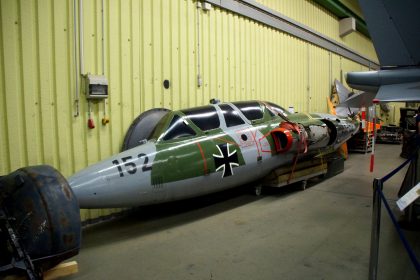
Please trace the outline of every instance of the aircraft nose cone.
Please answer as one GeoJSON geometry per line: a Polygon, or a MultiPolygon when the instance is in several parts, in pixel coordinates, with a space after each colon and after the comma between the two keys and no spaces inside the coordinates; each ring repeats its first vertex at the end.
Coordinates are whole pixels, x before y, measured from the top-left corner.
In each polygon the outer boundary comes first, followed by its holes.
{"type": "Polygon", "coordinates": [[[101,207],[99,198],[101,194],[106,188],[106,183],[103,177],[99,177],[93,178],[90,173],[84,172],[79,172],[73,176],[68,179],[69,184],[78,200],[80,208],[88,208],[101,207]]]}
{"type": "Polygon", "coordinates": [[[154,198],[151,193],[151,165],[154,159],[156,149],[154,143],[147,143],[115,155],[96,164],[90,166],[82,170],[68,178],[69,184],[78,200],[80,208],[108,208],[129,207],[147,203],[154,198]]]}

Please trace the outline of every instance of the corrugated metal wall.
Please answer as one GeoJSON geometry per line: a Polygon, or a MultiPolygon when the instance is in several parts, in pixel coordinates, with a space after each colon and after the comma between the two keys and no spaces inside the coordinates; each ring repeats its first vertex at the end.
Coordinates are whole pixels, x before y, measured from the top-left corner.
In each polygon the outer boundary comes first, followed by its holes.
{"type": "MultiPolygon", "coordinates": [[[[342,38],[339,35],[339,26],[337,17],[326,9],[311,0],[302,0],[298,1],[294,0],[284,0],[280,1],[276,0],[258,0],[256,1],[291,18],[307,26],[352,49],[368,57],[377,62],[376,53],[370,39],[358,32],[354,32],[342,38]]],[[[358,6],[357,4],[350,5],[347,0],[342,2],[349,7],[358,6]]],[[[354,12],[358,13],[361,12],[357,10],[354,12]]]]}
{"type": "MultiPolygon", "coordinates": [[[[297,111],[326,111],[326,98],[330,93],[331,82],[336,78],[343,81],[343,72],[368,69],[337,55],[250,20],[217,8],[207,12],[196,9],[196,2],[192,0],[133,0],[127,1],[105,0],[105,62],[102,66],[102,39],[101,0],[85,0],[83,5],[84,17],[84,73],[101,74],[103,65],[109,81],[110,96],[105,107],[102,102],[92,104],[92,115],[97,127],[91,130],[87,128],[87,104],[82,91],[79,117],[75,117],[75,64],[73,32],[73,0],[0,0],[0,174],[5,174],[23,166],[39,164],[50,164],[67,176],[120,150],[124,135],[132,120],[142,111],[157,107],[176,109],[205,104],[213,97],[226,101],[254,99],[270,100],[286,107],[294,106],[297,111]],[[104,126],[100,122],[105,113],[110,119],[110,123],[104,126]],[[197,74],[202,76],[203,86],[197,87],[197,74]],[[170,88],[165,90],[162,83],[167,78],[170,82],[170,88]]],[[[303,1],[260,1],[269,6],[282,2],[282,6],[272,7],[291,17],[293,10],[299,20],[335,39],[338,24],[325,11],[303,1]]],[[[342,41],[374,59],[371,43],[357,35],[342,41]]],[[[110,213],[115,210],[91,210],[82,213],[84,219],[110,213]]]]}

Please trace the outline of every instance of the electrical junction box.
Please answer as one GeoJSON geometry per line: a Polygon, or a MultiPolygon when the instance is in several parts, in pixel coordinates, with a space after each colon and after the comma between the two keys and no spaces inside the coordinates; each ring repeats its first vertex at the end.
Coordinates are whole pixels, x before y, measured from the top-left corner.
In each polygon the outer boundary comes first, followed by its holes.
{"type": "Polygon", "coordinates": [[[205,11],[210,11],[212,9],[212,5],[211,4],[207,2],[203,2],[202,5],[202,9],[205,11]]]}
{"type": "Polygon", "coordinates": [[[88,74],[86,77],[86,93],[87,99],[104,99],[108,97],[108,81],[106,77],[101,75],[92,75],[88,74]]]}
{"type": "Polygon", "coordinates": [[[339,21],[339,33],[340,37],[343,37],[355,31],[356,31],[356,23],[355,18],[350,17],[348,18],[344,18],[339,21]]]}

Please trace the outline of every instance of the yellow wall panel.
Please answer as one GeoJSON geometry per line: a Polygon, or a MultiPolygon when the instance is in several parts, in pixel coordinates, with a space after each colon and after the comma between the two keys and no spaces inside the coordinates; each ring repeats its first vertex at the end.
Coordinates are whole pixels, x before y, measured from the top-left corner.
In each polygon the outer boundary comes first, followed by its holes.
{"type": "MultiPolygon", "coordinates": [[[[388,124],[399,126],[400,119],[401,115],[400,113],[400,109],[406,107],[406,104],[402,102],[392,102],[388,103],[389,107],[390,107],[390,111],[388,114],[388,119],[386,118],[387,116],[385,113],[384,116],[380,116],[380,118],[382,118],[386,125],[390,125],[388,124]]],[[[415,108],[416,109],[419,107],[415,108]]]]}
{"type": "Polygon", "coordinates": [[[258,2],[276,11],[281,13],[290,18],[303,24],[344,45],[345,45],[359,53],[364,55],[374,61],[378,61],[372,42],[365,36],[358,32],[354,32],[342,38],[339,35],[339,27],[338,23],[339,19],[333,14],[313,1],[307,0],[298,1],[294,0],[284,0],[280,1],[276,0],[255,0],[258,2]]]}
{"type": "Polygon", "coordinates": [[[331,82],[329,76],[330,68],[329,57],[330,57],[328,52],[322,49],[313,46],[309,46],[309,91],[308,106],[307,111],[322,112],[327,111],[327,106],[326,99],[330,94],[330,88],[331,82]]]}
{"type": "Polygon", "coordinates": [[[69,82],[70,69],[67,66],[72,44],[69,38],[69,19],[67,11],[66,1],[54,1],[51,12],[52,18],[52,28],[51,32],[53,40],[52,45],[53,46],[52,53],[54,58],[52,68],[52,73],[54,81],[52,90],[53,116],[52,114],[54,128],[56,135],[54,140],[56,147],[55,152],[58,158],[56,167],[60,170],[71,170],[72,165],[71,158],[72,151],[71,146],[71,134],[68,128],[72,117],[72,111],[70,106],[72,98],[70,93],[69,82]],[[61,129],[64,127],[68,129],[61,129]]]}
{"type": "MultiPolygon", "coordinates": [[[[9,151],[10,148],[8,130],[7,113],[6,109],[8,100],[6,97],[5,74],[5,66],[4,55],[5,51],[4,38],[5,33],[4,30],[5,22],[3,13],[0,13],[0,24],[1,22],[0,30],[1,28],[0,37],[0,89],[1,93],[0,98],[0,115],[1,113],[0,122],[0,160],[1,158],[0,166],[0,170],[1,174],[5,174],[11,170],[10,163],[11,161],[9,151]]],[[[0,11],[4,10],[6,6],[6,2],[0,2],[0,11]]]]}
{"type": "MultiPolygon", "coordinates": [[[[344,82],[343,74],[349,71],[369,70],[363,66],[313,45],[252,20],[216,7],[209,11],[197,10],[195,0],[134,0],[128,1],[104,0],[104,32],[102,32],[102,0],[83,0],[83,74],[105,74],[109,82],[109,97],[106,102],[90,102],[91,116],[95,123],[95,129],[88,129],[88,104],[85,98],[83,78],[76,76],[75,72],[80,66],[79,35],[74,42],[73,31],[81,32],[79,25],[74,26],[74,13],[78,17],[78,0],[73,11],[73,0],[1,0],[0,5],[0,150],[0,174],[5,174],[25,165],[48,164],[54,166],[66,176],[120,151],[124,136],[131,122],[139,113],[152,108],[162,107],[177,109],[207,104],[211,98],[229,101],[257,99],[272,101],[285,107],[294,106],[296,111],[326,111],[325,98],[330,95],[332,82],[336,78],[344,82]],[[75,93],[78,89],[80,96],[80,115],[76,117],[75,93]],[[100,123],[105,115],[111,120],[107,126],[100,123]],[[169,90],[162,87],[165,79],[170,81],[169,90]],[[202,85],[198,86],[198,74],[202,78],[202,85]],[[101,44],[104,36],[104,50],[101,44]],[[80,85],[76,89],[76,79],[80,85]]],[[[374,59],[370,41],[356,34],[341,40],[335,33],[338,29],[337,19],[324,10],[308,1],[259,1],[374,59]]],[[[82,211],[82,219],[91,219],[114,212],[119,209],[82,211]]]]}
{"type": "Polygon", "coordinates": [[[19,6],[13,1],[1,1],[2,11],[7,9],[8,13],[2,13],[1,19],[2,37],[3,64],[4,82],[2,88],[7,95],[3,97],[5,102],[4,111],[2,111],[2,117],[5,121],[7,139],[5,139],[7,143],[6,152],[10,160],[8,165],[11,169],[15,169],[25,163],[25,142],[23,125],[23,116],[17,112],[22,112],[21,102],[23,101],[23,96],[21,82],[21,70],[19,66],[21,61],[20,52],[20,43],[21,31],[19,19],[19,6]],[[10,32],[5,32],[7,30],[10,32]]]}

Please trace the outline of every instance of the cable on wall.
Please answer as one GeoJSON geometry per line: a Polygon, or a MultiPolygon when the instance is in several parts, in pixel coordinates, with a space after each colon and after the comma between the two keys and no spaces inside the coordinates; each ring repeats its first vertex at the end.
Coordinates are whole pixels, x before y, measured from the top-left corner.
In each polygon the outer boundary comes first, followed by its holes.
{"type": "Polygon", "coordinates": [[[196,7],[196,12],[197,30],[197,86],[200,87],[202,86],[201,67],[200,60],[201,59],[200,54],[200,17],[201,2],[199,1],[197,1],[196,7]]]}
{"type": "Polygon", "coordinates": [[[79,0],[79,51],[80,71],[80,75],[84,76],[84,30],[83,11],[83,0],[79,0]]]}
{"type": "Polygon", "coordinates": [[[80,102],[79,89],[80,91],[79,84],[79,77],[77,53],[77,0],[73,0],[73,29],[74,49],[74,55],[75,75],[75,91],[74,95],[75,111],[74,117],[78,117],[80,113],[80,108],[79,100],[80,102]]]}
{"type": "MultiPolygon", "coordinates": [[[[102,0],[101,16],[102,30],[101,29],[102,35],[102,75],[105,76],[105,30],[104,9],[105,7],[104,0],[102,0]]],[[[103,113],[102,124],[105,125],[108,123],[109,123],[109,119],[107,116],[107,99],[104,99],[103,108],[103,113]]]]}

